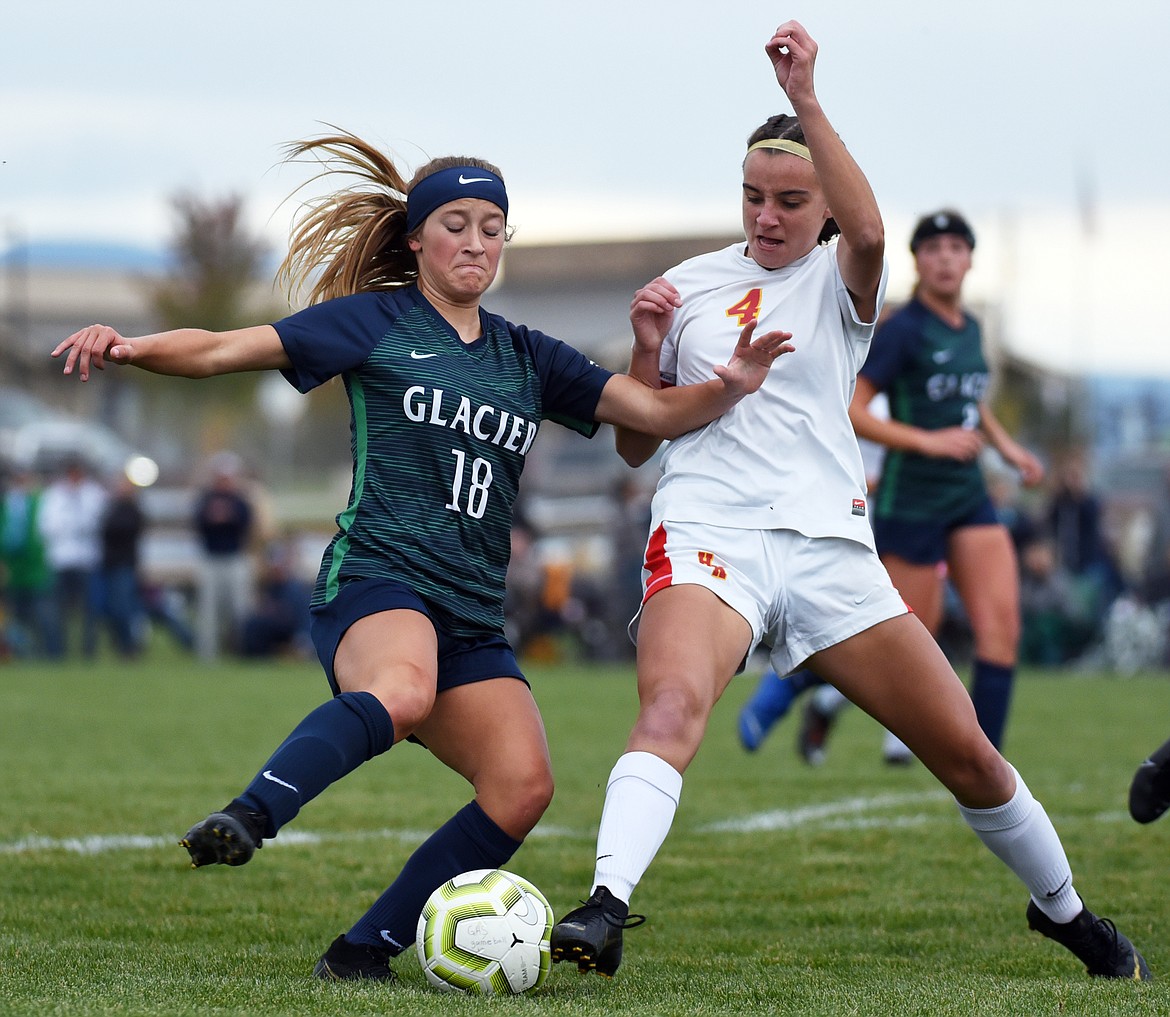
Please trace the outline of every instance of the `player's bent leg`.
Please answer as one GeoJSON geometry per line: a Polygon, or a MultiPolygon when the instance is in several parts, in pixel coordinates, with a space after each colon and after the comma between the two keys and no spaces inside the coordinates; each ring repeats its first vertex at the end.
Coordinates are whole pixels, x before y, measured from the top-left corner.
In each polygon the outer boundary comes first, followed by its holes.
{"type": "Polygon", "coordinates": [[[899,738],[962,804],[975,808],[991,808],[1007,802],[1015,789],[1011,768],[989,742],[977,723],[970,697],[931,635],[913,614],[903,614],[880,623],[821,652],[814,656],[813,665],[841,692],[899,738]]]}
{"type": "Polygon", "coordinates": [[[622,958],[622,930],[642,923],[643,916],[629,916],[629,898],[669,832],[681,792],[683,772],[698,749],[712,709],[744,659],[751,642],[751,628],[745,620],[711,592],[699,586],[683,585],[660,591],[644,606],[638,633],[638,685],[640,710],[625,751],[610,773],[599,831],[593,887],[589,899],[555,925],[551,937],[552,960],[576,962],[580,971],[613,976],[622,958]]]}
{"type": "Polygon", "coordinates": [[[416,736],[435,756],[470,782],[477,795],[416,849],[394,881],[357,922],[325,952],[317,968],[319,977],[380,978],[387,961],[413,944],[420,913],[433,890],[455,876],[468,870],[500,868],[507,863],[550,803],[554,787],[542,720],[528,686],[517,678],[505,677],[456,686],[438,694],[433,711],[416,731],[416,736]]]}
{"type": "Polygon", "coordinates": [[[933,640],[912,615],[905,615],[882,623],[818,655],[817,669],[903,740],[956,797],[963,818],[985,844],[1028,888],[1031,898],[1027,916],[1031,927],[1065,946],[1084,963],[1091,976],[1146,979],[1151,976],[1143,958],[1111,922],[1087,911],[1073,885],[1071,871],[1060,840],[1040,802],[1035,800],[1019,774],[996,751],[978,725],[970,699],[933,640]]]}
{"type": "Polygon", "coordinates": [[[751,627],[743,617],[708,590],[695,584],[670,587],[652,596],[643,607],[638,632],[637,671],[639,710],[626,750],[652,752],[682,773],[700,746],[712,709],[742,664],[752,641],[751,627]]]}
{"type": "Polygon", "coordinates": [[[475,790],[477,802],[496,824],[517,840],[523,840],[539,820],[552,800],[554,787],[551,763],[543,721],[529,687],[520,679],[505,677],[456,686],[440,694],[431,713],[415,733],[437,759],[469,780],[475,790]]]}
{"type": "Polygon", "coordinates": [[[333,667],[340,693],[308,714],[273,753],[241,794],[221,811],[194,825],[179,843],[188,850],[193,867],[214,864],[244,865],[265,838],[273,838],[305,805],[333,783],[407,735],[430,710],[434,701],[436,637],[432,623],[414,610],[390,610],[363,617],[350,626],[337,648],[333,667]]]}

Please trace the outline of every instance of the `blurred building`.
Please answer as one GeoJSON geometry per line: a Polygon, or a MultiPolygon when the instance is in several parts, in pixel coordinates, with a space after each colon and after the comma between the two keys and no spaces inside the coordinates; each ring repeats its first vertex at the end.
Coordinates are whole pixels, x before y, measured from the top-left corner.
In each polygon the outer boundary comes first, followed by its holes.
{"type": "MultiPolygon", "coordinates": [[[[143,396],[152,379],[137,372],[109,371],[94,385],[65,384],[48,352],[63,336],[99,320],[130,334],[153,331],[148,288],[168,267],[162,253],[115,245],[12,245],[0,258],[0,384],[37,398],[61,415],[99,422],[133,448],[153,457],[164,470],[163,485],[174,485],[209,451],[178,425],[197,413],[198,398],[217,397],[215,446],[231,447],[265,471],[264,482],[282,492],[281,509],[289,518],[327,526],[348,488],[348,412],[338,386],[325,386],[305,401],[272,377],[252,388],[181,383],[163,399],[143,396]],[[232,400],[232,414],[223,413],[226,400],[232,400]]],[[[1163,466],[1170,446],[1170,383],[1063,377],[1002,354],[1003,315],[997,306],[977,306],[997,379],[995,397],[1010,431],[1041,452],[1081,443],[1098,466],[1095,475],[1117,499],[1147,503],[1165,491],[1163,466]]],[[[599,362],[619,371],[627,362],[630,340],[627,311],[633,290],[680,261],[736,241],[735,234],[627,241],[508,246],[499,280],[484,303],[493,311],[568,341],[599,362]]],[[[545,427],[526,469],[524,492],[534,524],[546,532],[596,530],[609,509],[610,493],[628,470],[613,451],[612,437],[604,432],[588,442],[560,427],[545,427]]],[[[273,303],[271,286],[257,286],[256,306],[273,303]]],[[[642,468],[652,484],[655,466],[642,468]]]]}

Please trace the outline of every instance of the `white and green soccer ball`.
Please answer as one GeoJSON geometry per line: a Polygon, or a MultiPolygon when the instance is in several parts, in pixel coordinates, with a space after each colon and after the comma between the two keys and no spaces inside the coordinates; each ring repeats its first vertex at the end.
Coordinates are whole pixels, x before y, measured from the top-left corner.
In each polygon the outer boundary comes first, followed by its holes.
{"type": "Polygon", "coordinates": [[[545,981],[551,966],[549,938],[553,922],[552,909],[541,891],[526,879],[501,869],[480,869],[458,875],[435,890],[424,906],[417,927],[416,949],[427,981],[444,991],[486,995],[518,994],[533,991],[545,981]]]}

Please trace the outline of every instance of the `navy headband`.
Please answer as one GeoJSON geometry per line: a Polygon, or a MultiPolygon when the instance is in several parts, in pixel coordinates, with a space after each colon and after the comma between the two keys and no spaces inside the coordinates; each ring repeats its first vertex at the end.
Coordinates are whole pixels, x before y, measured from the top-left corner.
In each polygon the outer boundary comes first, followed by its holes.
{"type": "Polygon", "coordinates": [[[410,190],[407,200],[407,233],[413,233],[423,222],[429,214],[444,204],[464,198],[480,198],[497,205],[507,218],[508,200],[504,184],[501,178],[490,171],[470,166],[457,166],[441,170],[425,177],[410,190]]]}

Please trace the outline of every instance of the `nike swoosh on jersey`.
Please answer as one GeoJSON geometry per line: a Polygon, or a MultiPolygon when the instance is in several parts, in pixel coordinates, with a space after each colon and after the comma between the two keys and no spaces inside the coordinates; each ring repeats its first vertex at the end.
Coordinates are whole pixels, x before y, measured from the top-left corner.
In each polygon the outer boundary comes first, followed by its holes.
{"type": "Polygon", "coordinates": [[[419,353],[418,351],[412,350],[410,354],[410,359],[419,360],[430,359],[439,355],[436,353],[419,353]]]}
{"type": "Polygon", "coordinates": [[[947,350],[936,350],[932,355],[933,361],[937,364],[944,364],[953,358],[953,351],[947,350]]]}

